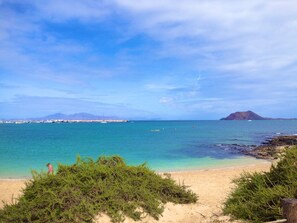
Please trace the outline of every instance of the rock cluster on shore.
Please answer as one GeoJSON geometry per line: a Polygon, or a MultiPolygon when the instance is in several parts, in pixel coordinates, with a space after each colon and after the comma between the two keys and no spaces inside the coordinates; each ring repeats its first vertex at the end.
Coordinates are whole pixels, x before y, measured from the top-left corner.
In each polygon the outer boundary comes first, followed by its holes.
{"type": "Polygon", "coordinates": [[[217,144],[216,146],[220,147],[221,149],[226,150],[232,153],[245,155],[250,156],[261,159],[266,159],[271,160],[279,158],[279,156],[287,147],[296,146],[297,144],[297,135],[288,135],[286,136],[279,136],[267,139],[267,140],[260,145],[259,146],[255,145],[230,144],[217,144]]]}
{"type": "Polygon", "coordinates": [[[243,150],[242,152],[243,154],[251,156],[262,159],[268,159],[272,160],[273,159],[277,159],[279,155],[283,152],[285,148],[287,148],[291,146],[297,145],[297,135],[292,135],[290,136],[278,136],[267,140],[261,145],[256,147],[256,148],[249,150],[243,150]]]}

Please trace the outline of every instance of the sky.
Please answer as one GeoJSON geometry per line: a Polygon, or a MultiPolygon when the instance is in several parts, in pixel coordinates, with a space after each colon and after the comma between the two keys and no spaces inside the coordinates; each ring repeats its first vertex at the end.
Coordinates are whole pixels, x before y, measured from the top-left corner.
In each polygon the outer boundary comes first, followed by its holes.
{"type": "Polygon", "coordinates": [[[0,0],[0,115],[1,119],[40,117],[59,112],[67,114],[85,112],[97,115],[112,116],[129,119],[155,119],[159,120],[194,119],[217,119],[227,116],[230,112],[251,110],[265,117],[297,117],[297,0],[251,0],[247,1],[227,0],[186,0],[182,1],[164,0],[155,1],[147,0],[62,0],[0,0]]]}

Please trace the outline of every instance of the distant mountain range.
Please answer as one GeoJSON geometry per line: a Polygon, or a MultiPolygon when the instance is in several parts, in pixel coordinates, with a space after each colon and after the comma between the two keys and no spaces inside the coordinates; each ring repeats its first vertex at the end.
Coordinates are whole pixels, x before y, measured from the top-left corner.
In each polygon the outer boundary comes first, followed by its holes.
{"type": "Polygon", "coordinates": [[[292,118],[288,119],[284,118],[269,118],[263,117],[251,111],[246,111],[244,112],[238,112],[232,113],[228,116],[224,118],[219,119],[222,120],[296,120],[296,118],[292,118]]]}
{"type": "Polygon", "coordinates": [[[81,113],[69,114],[69,115],[61,113],[56,113],[44,117],[36,118],[32,118],[32,120],[101,120],[114,119],[118,119],[117,117],[111,116],[100,116],[87,113],[81,113]]]}

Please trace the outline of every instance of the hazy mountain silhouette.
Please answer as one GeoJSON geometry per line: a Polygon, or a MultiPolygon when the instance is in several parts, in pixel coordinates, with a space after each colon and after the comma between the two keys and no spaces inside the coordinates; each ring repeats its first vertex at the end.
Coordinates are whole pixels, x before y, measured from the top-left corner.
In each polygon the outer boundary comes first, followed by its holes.
{"type": "Polygon", "coordinates": [[[43,117],[39,118],[35,118],[33,119],[44,120],[95,120],[112,119],[117,119],[117,117],[111,116],[100,116],[87,113],[80,113],[70,114],[56,113],[43,117]]]}

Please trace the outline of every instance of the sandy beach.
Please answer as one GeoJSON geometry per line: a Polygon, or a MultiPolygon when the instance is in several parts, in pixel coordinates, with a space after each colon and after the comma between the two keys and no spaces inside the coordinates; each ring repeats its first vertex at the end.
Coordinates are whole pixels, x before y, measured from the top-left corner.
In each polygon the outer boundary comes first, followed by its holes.
{"type": "MultiPolygon", "coordinates": [[[[267,171],[271,164],[263,161],[263,163],[252,164],[250,165],[216,169],[209,169],[188,171],[174,172],[171,173],[172,178],[178,182],[183,183],[191,188],[196,193],[200,196],[197,204],[183,205],[166,204],[166,207],[162,217],[157,221],[149,217],[144,218],[141,222],[184,223],[194,223],[201,222],[205,223],[220,222],[232,222],[227,216],[223,216],[222,213],[221,208],[224,201],[234,185],[232,185],[232,179],[236,178],[244,171],[252,172],[267,171]]],[[[10,202],[21,194],[21,190],[25,185],[25,180],[0,180],[0,200],[10,202]]],[[[95,222],[110,222],[107,216],[98,216],[95,222]]],[[[130,223],[135,222],[127,218],[125,222],[130,223]]],[[[2,201],[0,207],[3,207],[2,201]]]]}

